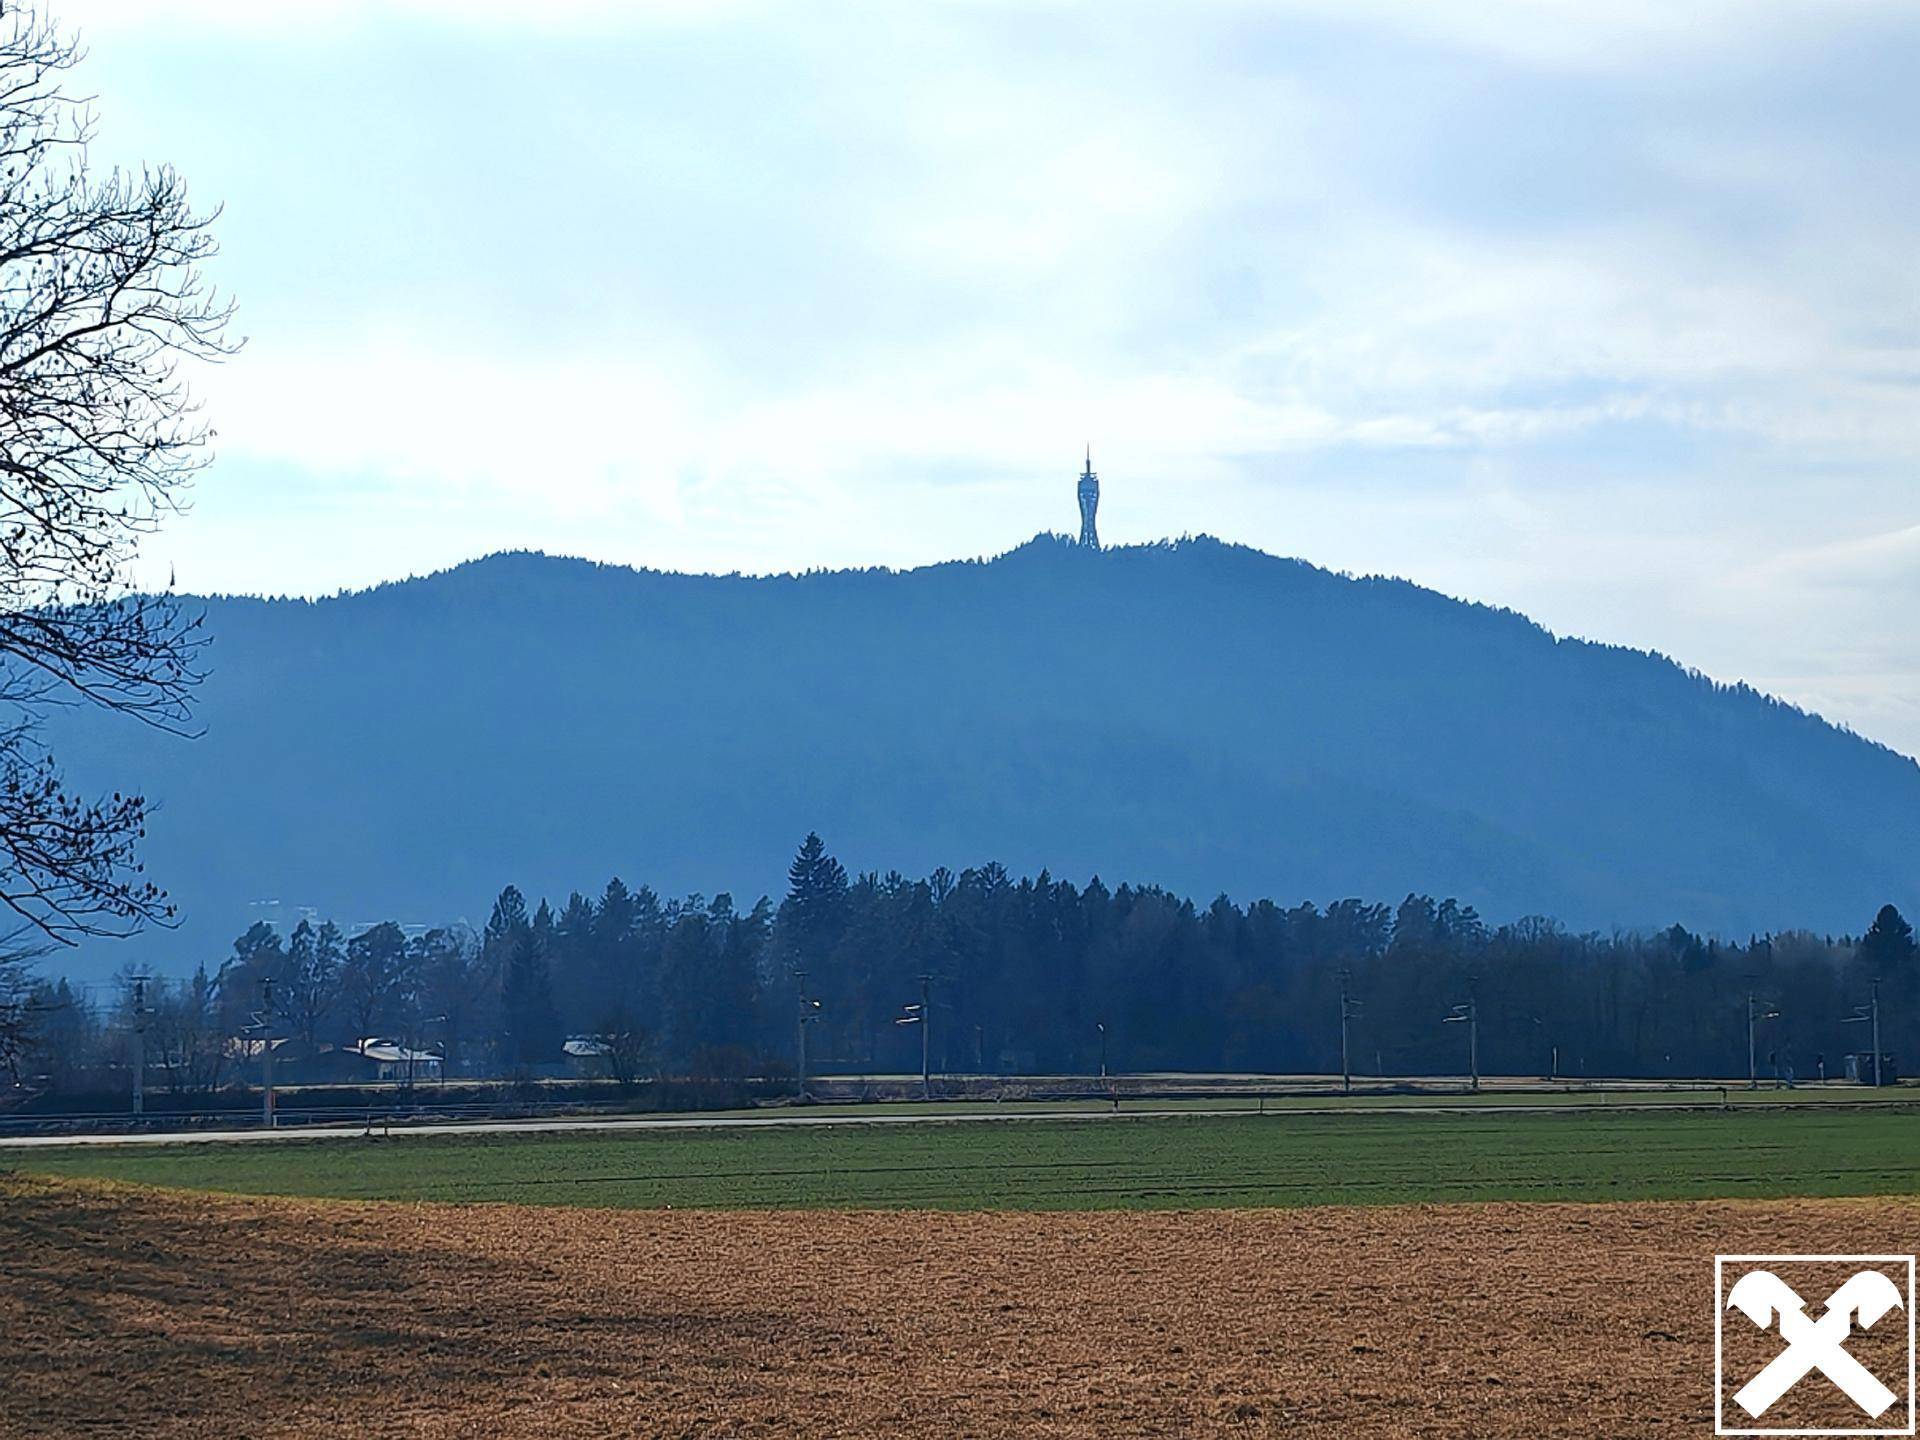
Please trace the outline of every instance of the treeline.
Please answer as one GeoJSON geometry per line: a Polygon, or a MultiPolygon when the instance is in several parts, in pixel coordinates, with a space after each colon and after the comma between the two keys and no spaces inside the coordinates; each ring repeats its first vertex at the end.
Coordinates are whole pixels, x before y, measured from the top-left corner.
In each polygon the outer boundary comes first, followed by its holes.
{"type": "Polygon", "coordinates": [[[570,1037],[614,1077],[775,1075],[793,1069],[803,1013],[812,1070],[916,1071],[921,1039],[908,1007],[931,995],[931,1065],[943,1073],[1095,1073],[1162,1069],[1331,1073],[1340,1067],[1340,994],[1352,999],[1351,1064],[1356,1075],[1449,1075],[1467,1069],[1467,1026],[1443,1023],[1456,1006],[1475,1005],[1482,1073],[1578,1076],[1745,1076],[1751,1011],[1755,1066],[1763,1077],[1841,1075],[1844,1053],[1869,1050],[1868,1026],[1843,1023],[1880,983],[1883,1051],[1913,1055],[1920,1010],[1912,928],[1888,905],[1859,939],[1790,932],[1731,943],[1688,933],[1576,935],[1538,916],[1493,928],[1459,902],[1413,894],[1400,903],[1195,903],[1155,887],[1012,877],[998,864],[913,879],[894,873],[850,876],[812,834],[791,863],[787,896],[741,909],[728,894],[667,899],[613,879],[594,899],[575,892],[558,909],[506,888],[480,934],[458,926],[409,935],[391,921],[349,936],[330,923],[280,933],[256,924],[223,960],[184,979],[121,983],[109,1004],[88,1006],[68,984],[0,970],[0,1066],[16,1080],[58,1086],[123,1060],[138,1007],[149,1059],[178,1085],[211,1087],[236,1073],[243,1037],[268,1033],[308,1052],[377,1038],[446,1056],[451,1073],[542,1073],[561,1063],[570,1037]]]}

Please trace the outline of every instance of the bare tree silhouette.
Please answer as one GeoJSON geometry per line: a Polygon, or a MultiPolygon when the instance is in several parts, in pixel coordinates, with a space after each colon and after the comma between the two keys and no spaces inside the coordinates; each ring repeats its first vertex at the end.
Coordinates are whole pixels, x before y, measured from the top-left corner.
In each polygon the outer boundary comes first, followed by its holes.
{"type": "Polygon", "coordinates": [[[225,337],[232,306],[207,285],[199,266],[216,251],[209,227],[219,212],[195,213],[179,175],[165,167],[93,177],[86,160],[93,129],[91,102],[63,88],[83,52],[32,4],[0,3],[0,903],[26,928],[67,943],[87,934],[124,934],[173,915],[163,891],[144,878],[135,851],[149,808],[136,793],[89,799],[71,790],[38,735],[47,706],[90,703],[184,733],[202,637],[198,621],[167,595],[135,594],[128,570],[140,538],[181,505],[183,487],[206,461],[208,431],[179,372],[183,360],[217,360],[238,348],[225,337]]]}

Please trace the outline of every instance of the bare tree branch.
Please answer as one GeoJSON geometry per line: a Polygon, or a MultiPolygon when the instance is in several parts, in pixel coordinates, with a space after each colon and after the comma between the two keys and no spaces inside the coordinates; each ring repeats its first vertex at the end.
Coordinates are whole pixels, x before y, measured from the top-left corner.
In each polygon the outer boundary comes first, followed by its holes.
{"type": "Polygon", "coordinates": [[[216,252],[210,227],[219,212],[195,213],[179,176],[167,166],[94,179],[86,162],[92,127],[90,102],[63,89],[82,52],[31,4],[0,0],[0,708],[12,718],[0,721],[0,907],[54,941],[128,932],[173,917],[163,892],[143,878],[135,853],[149,808],[138,794],[86,801],[70,793],[38,737],[38,721],[49,705],[92,704],[186,734],[202,636],[199,616],[185,614],[171,596],[134,594],[128,571],[140,539],[182,506],[184,489],[207,459],[210,434],[181,375],[183,363],[218,361],[238,348],[225,338],[233,308],[206,283],[200,266],[216,252]]]}

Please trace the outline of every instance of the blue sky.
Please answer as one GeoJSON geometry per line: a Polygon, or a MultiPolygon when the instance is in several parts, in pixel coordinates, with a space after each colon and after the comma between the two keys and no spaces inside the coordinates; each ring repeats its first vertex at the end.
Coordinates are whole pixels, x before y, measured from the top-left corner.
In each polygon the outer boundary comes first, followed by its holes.
{"type": "Polygon", "coordinates": [[[1556,630],[1661,650],[1723,679],[1747,679],[1911,753],[1920,752],[1920,490],[1920,151],[1920,10],[1900,3],[1479,3],[793,5],[415,0],[286,6],[249,0],[70,0],[101,120],[97,163],[174,162],[203,202],[225,202],[218,279],[241,300],[245,353],[198,383],[221,439],[192,511],[151,542],[146,564],[190,589],[325,593],[522,545],[665,568],[731,571],[922,562],[1002,550],[1041,529],[1071,530],[1080,446],[1092,440],[1110,541],[1198,531],[1523,610],[1556,630]]]}

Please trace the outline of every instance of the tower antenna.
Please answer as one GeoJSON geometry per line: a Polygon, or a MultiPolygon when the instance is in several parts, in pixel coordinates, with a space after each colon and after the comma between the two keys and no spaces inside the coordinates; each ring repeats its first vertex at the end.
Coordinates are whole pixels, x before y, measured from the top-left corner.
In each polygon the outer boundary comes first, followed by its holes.
{"type": "Polygon", "coordinates": [[[1085,469],[1079,478],[1077,494],[1081,520],[1079,543],[1083,547],[1096,550],[1100,548],[1096,525],[1096,518],[1100,490],[1098,477],[1091,469],[1090,442],[1087,447],[1085,469]]]}

